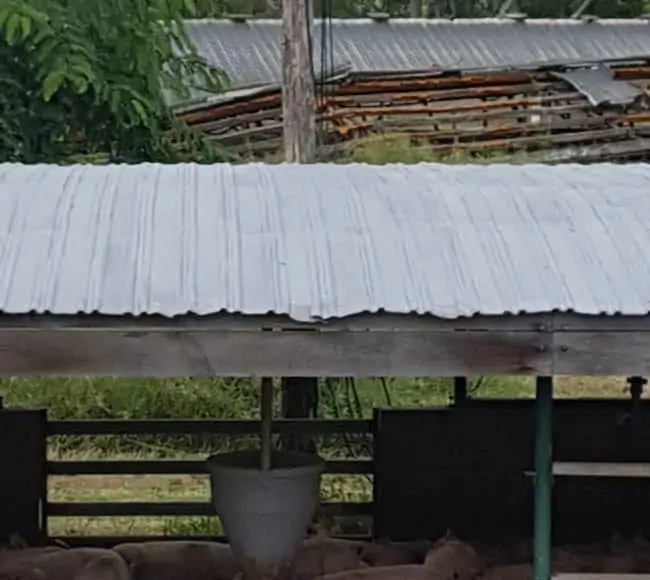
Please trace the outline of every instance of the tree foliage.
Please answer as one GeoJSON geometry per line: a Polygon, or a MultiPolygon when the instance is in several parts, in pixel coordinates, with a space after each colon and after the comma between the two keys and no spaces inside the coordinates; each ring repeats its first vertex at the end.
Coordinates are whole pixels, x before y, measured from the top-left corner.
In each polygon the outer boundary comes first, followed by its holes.
{"type": "Polygon", "coordinates": [[[197,55],[184,31],[182,15],[193,8],[184,0],[1,0],[0,5],[0,161],[42,162],[63,161],[96,154],[104,156],[107,160],[129,162],[178,159],[184,149],[194,149],[200,141],[174,124],[166,100],[167,95],[189,96],[189,79],[211,90],[222,88],[226,81],[218,72],[208,67],[197,55]]]}

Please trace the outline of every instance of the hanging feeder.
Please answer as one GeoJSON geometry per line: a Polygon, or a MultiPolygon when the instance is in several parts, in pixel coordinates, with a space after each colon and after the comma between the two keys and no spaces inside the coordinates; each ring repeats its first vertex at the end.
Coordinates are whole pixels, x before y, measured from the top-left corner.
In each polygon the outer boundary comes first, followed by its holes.
{"type": "Polygon", "coordinates": [[[279,578],[288,571],[299,548],[318,505],[321,475],[324,469],[324,461],[316,455],[273,450],[271,436],[273,389],[272,378],[262,380],[262,420],[261,449],[216,454],[208,458],[207,465],[211,480],[212,501],[222,523],[224,531],[245,578],[249,580],[279,578]]]}

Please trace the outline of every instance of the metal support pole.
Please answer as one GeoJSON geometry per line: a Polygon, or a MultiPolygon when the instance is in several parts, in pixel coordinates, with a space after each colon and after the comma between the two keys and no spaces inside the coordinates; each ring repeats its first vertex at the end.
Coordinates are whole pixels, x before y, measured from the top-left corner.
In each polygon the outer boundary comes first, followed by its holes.
{"type": "Polygon", "coordinates": [[[262,471],[267,471],[271,469],[272,441],[273,396],[273,379],[269,377],[263,377],[261,380],[261,467],[262,471]]]}
{"type": "Polygon", "coordinates": [[[535,464],[534,509],[534,547],[533,580],[550,580],[551,576],[551,499],[552,477],[552,417],[553,395],[553,379],[549,376],[537,377],[536,386],[536,431],[534,460],[535,464]]]}

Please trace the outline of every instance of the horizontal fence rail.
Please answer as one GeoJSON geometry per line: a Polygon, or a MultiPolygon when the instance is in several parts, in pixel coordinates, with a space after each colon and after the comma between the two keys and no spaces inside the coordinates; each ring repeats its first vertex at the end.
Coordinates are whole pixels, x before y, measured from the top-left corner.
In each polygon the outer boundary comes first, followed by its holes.
{"type": "MultiPolygon", "coordinates": [[[[213,504],[206,502],[103,502],[91,503],[85,502],[61,503],[63,502],[49,503],[49,516],[58,517],[112,517],[135,516],[155,517],[162,516],[215,516],[213,504]]],[[[366,516],[370,514],[371,508],[371,503],[335,502],[325,502],[321,505],[331,517],[343,517],[366,516]]]]}
{"type": "MultiPolygon", "coordinates": [[[[48,421],[48,436],[74,436],[127,435],[189,435],[193,434],[216,435],[258,435],[261,430],[261,422],[257,420],[111,420],[84,420],[48,421]]],[[[285,419],[273,421],[272,426],[273,433],[278,434],[299,432],[314,435],[357,434],[372,434],[372,420],[328,420],[306,419],[285,419]]]]}
{"type": "MultiPolygon", "coordinates": [[[[66,476],[79,475],[196,475],[207,474],[206,462],[201,460],[89,460],[85,461],[48,461],[47,466],[48,475],[66,476]]],[[[343,475],[368,474],[373,472],[373,460],[335,460],[326,462],[325,473],[343,475]]]]}
{"type": "MultiPolygon", "coordinates": [[[[48,421],[47,430],[48,436],[118,436],[122,435],[145,436],[218,435],[235,436],[257,435],[262,428],[259,420],[184,420],[108,420],[48,421]]],[[[45,508],[48,517],[203,517],[216,515],[212,504],[208,502],[186,501],[170,501],[166,502],[48,502],[45,508]]],[[[46,468],[48,476],[105,475],[204,475],[208,473],[205,460],[111,460],[61,461],[47,461],[46,468]]],[[[272,422],[272,430],[274,434],[301,433],[314,436],[331,435],[371,435],[373,431],[373,420],[341,420],[283,419],[272,422]]],[[[325,502],[321,505],[329,518],[366,518],[372,514],[372,502],[325,502]]],[[[368,475],[373,473],[373,460],[342,459],[326,461],[325,473],[341,475],[368,475]]],[[[126,539],[122,537],[99,537],[87,538],[61,537],[68,545],[110,545],[126,539]]],[[[210,539],[223,539],[219,536],[210,539]]],[[[154,537],[144,537],[149,540],[154,537]]]]}

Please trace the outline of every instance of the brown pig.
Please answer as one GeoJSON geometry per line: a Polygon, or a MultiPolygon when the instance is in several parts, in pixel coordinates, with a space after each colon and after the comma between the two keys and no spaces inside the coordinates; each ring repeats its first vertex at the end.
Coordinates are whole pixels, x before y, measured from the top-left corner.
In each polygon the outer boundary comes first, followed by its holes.
{"type": "Polygon", "coordinates": [[[376,542],[364,544],[361,550],[361,559],[367,564],[374,567],[378,567],[395,566],[407,564],[422,564],[431,547],[431,543],[426,541],[414,542],[390,542],[381,540],[376,542]]]}
{"type": "Polygon", "coordinates": [[[46,547],[32,547],[17,549],[8,549],[0,550],[0,567],[4,564],[21,560],[33,558],[44,554],[64,551],[64,549],[56,546],[48,546],[46,547]]]}
{"type": "Polygon", "coordinates": [[[482,570],[482,563],[476,551],[469,545],[457,539],[449,533],[444,537],[437,541],[427,553],[423,566],[433,573],[431,577],[437,580],[473,580],[482,570]]]}
{"type": "Polygon", "coordinates": [[[513,564],[515,565],[501,566],[492,568],[487,570],[480,576],[480,580],[532,580],[532,567],[528,564],[513,564]]]}
{"type": "MultiPolygon", "coordinates": [[[[65,550],[50,550],[21,557],[10,558],[0,564],[0,579],[5,580],[130,580],[130,574],[126,563],[119,555],[112,551],[98,548],[76,548],[65,550]]],[[[16,554],[29,551],[32,549],[16,550],[16,554]]]]}
{"type": "Polygon", "coordinates": [[[432,571],[422,565],[404,565],[400,566],[371,567],[332,574],[323,576],[321,580],[439,580],[432,571]]]}
{"type": "Polygon", "coordinates": [[[296,580],[308,580],[322,576],[366,567],[361,557],[361,552],[365,543],[317,536],[304,541],[295,558],[292,570],[292,577],[296,580]]]}
{"type": "Polygon", "coordinates": [[[128,564],[134,580],[232,580],[238,571],[238,566],[229,545],[215,542],[199,541],[175,541],[171,540],[120,544],[113,548],[128,564]]]}

